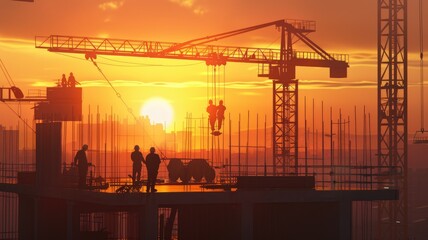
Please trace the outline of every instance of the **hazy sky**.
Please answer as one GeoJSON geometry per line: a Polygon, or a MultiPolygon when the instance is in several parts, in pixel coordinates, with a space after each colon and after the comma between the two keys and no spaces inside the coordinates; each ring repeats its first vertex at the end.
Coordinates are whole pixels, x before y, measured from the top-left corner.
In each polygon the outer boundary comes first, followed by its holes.
{"type": "MultiPolygon", "coordinates": [[[[316,20],[318,30],[309,37],[328,52],[350,54],[350,67],[347,79],[329,79],[327,70],[303,68],[297,70],[297,77],[301,82],[301,97],[314,98],[319,102],[323,100],[327,106],[344,109],[352,115],[355,104],[360,110],[365,104],[374,116],[376,109],[376,54],[377,0],[346,1],[342,0],[259,0],[130,0],[112,1],[90,0],[37,0],[33,3],[0,0],[0,57],[6,65],[15,82],[26,93],[29,88],[41,88],[52,84],[64,73],[74,72],[84,88],[84,105],[102,105],[108,112],[112,104],[119,112],[123,107],[98,71],[80,55],[50,53],[45,50],[34,48],[34,36],[39,35],[49,35],[53,34],[178,42],[281,19],[293,19],[316,20]]],[[[205,64],[191,61],[109,57],[98,58],[101,68],[137,113],[148,97],[163,97],[173,105],[177,121],[181,121],[187,112],[204,114],[207,96],[207,69],[205,64]]],[[[237,114],[248,110],[271,116],[271,84],[269,80],[257,77],[257,65],[250,65],[229,63],[222,77],[226,80],[226,104],[230,112],[237,114]]],[[[409,0],[409,85],[419,82],[418,56],[419,46],[417,0],[409,0]]],[[[213,44],[278,48],[278,33],[273,29],[251,33],[213,44]]],[[[419,90],[412,86],[409,90],[409,107],[412,120],[419,119],[419,90]]],[[[6,125],[15,122],[16,118],[6,118],[3,114],[0,118],[0,124],[6,125]]],[[[8,86],[7,81],[0,74],[0,85],[8,86]]],[[[428,46],[428,29],[425,29],[425,45],[428,46]]],[[[30,107],[26,106],[21,110],[31,112],[30,107]]],[[[1,112],[8,112],[7,108],[0,106],[1,112]]],[[[424,13],[428,12],[428,4],[424,5],[424,13]]],[[[414,127],[419,122],[411,121],[414,127]]]]}

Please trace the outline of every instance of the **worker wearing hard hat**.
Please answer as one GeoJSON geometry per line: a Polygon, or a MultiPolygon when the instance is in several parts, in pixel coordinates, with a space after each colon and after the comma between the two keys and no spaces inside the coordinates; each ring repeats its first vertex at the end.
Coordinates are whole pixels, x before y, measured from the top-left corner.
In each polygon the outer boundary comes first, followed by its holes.
{"type": "Polygon", "coordinates": [[[77,152],[74,158],[74,165],[77,165],[78,169],[78,180],[79,188],[86,188],[86,179],[88,170],[88,166],[92,165],[90,164],[92,163],[88,163],[86,155],[86,151],[88,150],[88,145],[86,144],[84,144],[81,149],[77,152]]]}
{"type": "Polygon", "coordinates": [[[77,82],[72,72],[71,71],[68,79],[68,86],[70,87],[74,87],[77,85],[75,84],[79,84],[81,83],[77,82]]]}
{"type": "Polygon", "coordinates": [[[133,162],[133,167],[132,180],[134,185],[140,182],[141,173],[142,167],[142,162],[144,162],[145,161],[141,152],[139,151],[140,149],[139,145],[135,145],[134,147],[134,151],[131,154],[131,159],[133,162]]]}
{"type": "Polygon", "coordinates": [[[146,192],[158,192],[155,188],[156,181],[158,173],[158,171],[160,163],[160,159],[159,155],[155,153],[155,149],[156,148],[152,147],[150,148],[150,152],[146,157],[146,162],[145,162],[147,169],[148,173],[148,177],[147,184],[146,192]]]}
{"type": "Polygon", "coordinates": [[[209,122],[211,129],[212,132],[216,131],[215,130],[216,115],[217,111],[217,107],[214,105],[212,100],[210,98],[208,108],[207,106],[206,111],[209,115],[209,122]]]}

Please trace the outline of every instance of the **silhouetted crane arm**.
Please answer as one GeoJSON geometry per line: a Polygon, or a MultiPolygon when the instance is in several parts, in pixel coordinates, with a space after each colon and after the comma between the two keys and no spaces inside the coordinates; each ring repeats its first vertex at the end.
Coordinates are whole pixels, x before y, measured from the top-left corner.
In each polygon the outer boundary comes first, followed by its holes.
{"type": "MultiPolygon", "coordinates": [[[[211,45],[197,45],[193,44],[182,48],[177,48],[179,43],[152,41],[145,41],[118,39],[96,38],[74,36],[52,35],[50,36],[37,36],[35,39],[35,47],[46,49],[52,52],[79,53],[85,54],[106,55],[141,57],[161,58],[195,60],[210,61],[222,59],[228,62],[258,63],[273,64],[278,63],[280,58],[280,49],[225,46],[211,45]]],[[[293,55],[296,62],[296,66],[308,66],[329,67],[335,61],[340,62],[347,65],[348,55],[342,54],[331,54],[331,59],[325,59],[315,52],[294,51],[293,55]]]]}
{"type": "Polygon", "coordinates": [[[58,35],[44,36],[36,36],[35,41],[35,47],[46,49],[52,52],[79,53],[83,53],[90,57],[94,57],[97,55],[107,55],[140,57],[161,58],[192,60],[201,60],[210,65],[215,65],[226,64],[226,62],[233,62],[267,64],[279,64],[281,54],[280,49],[211,45],[206,45],[208,43],[270,26],[283,27],[295,36],[315,52],[309,52],[293,51],[292,56],[288,63],[295,66],[328,67],[331,69],[339,69],[344,72],[348,66],[348,55],[342,54],[330,54],[324,51],[304,34],[315,31],[315,24],[313,21],[285,20],[280,20],[259,25],[195,39],[180,43],[153,41],[146,41],[119,39],[100,38],[58,35]]]}
{"type": "Polygon", "coordinates": [[[220,40],[226,38],[245,33],[256,30],[275,25],[278,26],[284,22],[284,20],[278,20],[280,21],[276,21],[258,25],[246,28],[230,31],[218,34],[208,36],[191,40],[181,43],[176,44],[173,46],[169,48],[162,51],[162,53],[166,53],[185,48],[190,48],[196,46],[205,44],[211,42],[220,40]]]}

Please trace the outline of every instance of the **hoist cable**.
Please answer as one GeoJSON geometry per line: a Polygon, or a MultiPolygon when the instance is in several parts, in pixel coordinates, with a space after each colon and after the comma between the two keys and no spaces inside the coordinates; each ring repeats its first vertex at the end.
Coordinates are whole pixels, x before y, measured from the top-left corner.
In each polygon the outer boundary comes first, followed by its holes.
{"type": "MultiPolygon", "coordinates": [[[[132,110],[125,101],[117,90],[112,84],[111,82],[103,72],[100,68],[95,61],[93,57],[89,57],[89,58],[92,62],[94,65],[102,75],[116,94],[116,95],[121,101],[124,104],[128,111],[133,117],[136,122],[136,123],[140,123],[139,119],[136,117],[132,110]]],[[[153,144],[158,150],[162,158],[163,159],[167,159],[167,157],[158,146],[154,143],[153,144]]],[[[165,126],[166,128],[166,125],[165,126]]],[[[164,163],[165,165],[165,162],[164,163]]]]}
{"type": "Polygon", "coordinates": [[[15,84],[9,73],[2,60],[0,58],[0,66],[6,78],[6,79],[11,87],[14,86],[15,86],[15,84]]]}
{"type": "Polygon", "coordinates": [[[132,110],[125,101],[122,97],[120,93],[117,90],[112,84],[111,82],[106,76],[92,57],[90,59],[94,65],[102,75],[104,78],[108,83],[115,93],[116,95],[121,101],[125,106],[126,107],[128,112],[133,116],[134,120],[138,122],[138,118],[135,115],[132,110]]]}
{"type": "MultiPolygon", "coordinates": [[[[15,87],[15,84],[8,71],[2,60],[0,58],[0,67],[8,83],[11,87],[15,87]]],[[[24,122],[24,123],[29,129],[35,133],[35,130],[24,120],[19,112],[14,110],[8,103],[4,102],[3,102],[20,120],[24,122]]]]}
{"type": "Polygon", "coordinates": [[[23,121],[26,126],[34,133],[36,133],[36,131],[22,118],[21,114],[14,110],[8,103],[4,102],[3,103],[20,119],[22,121],[23,121]]]}

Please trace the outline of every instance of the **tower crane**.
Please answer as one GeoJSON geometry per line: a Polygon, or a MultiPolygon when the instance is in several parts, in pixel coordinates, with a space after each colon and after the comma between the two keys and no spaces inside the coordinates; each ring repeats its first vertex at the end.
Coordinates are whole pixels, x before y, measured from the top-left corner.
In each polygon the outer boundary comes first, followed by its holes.
{"type": "Polygon", "coordinates": [[[298,81],[296,77],[296,66],[311,67],[324,67],[330,69],[330,78],[346,78],[349,56],[344,54],[329,54],[314,42],[306,36],[317,29],[314,21],[298,20],[280,20],[258,25],[195,39],[180,43],[101,38],[55,35],[35,37],[35,47],[47,50],[51,52],[76,53],[85,54],[87,59],[95,59],[97,55],[106,55],[142,57],[205,61],[207,65],[223,65],[228,62],[251,63],[258,64],[258,76],[270,78],[273,84],[273,175],[298,174],[298,81]],[[280,49],[209,45],[211,42],[272,26],[276,27],[280,33],[280,49]],[[293,44],[297,41],[302,42],[314,52],[294,51],[293,44]]]}

